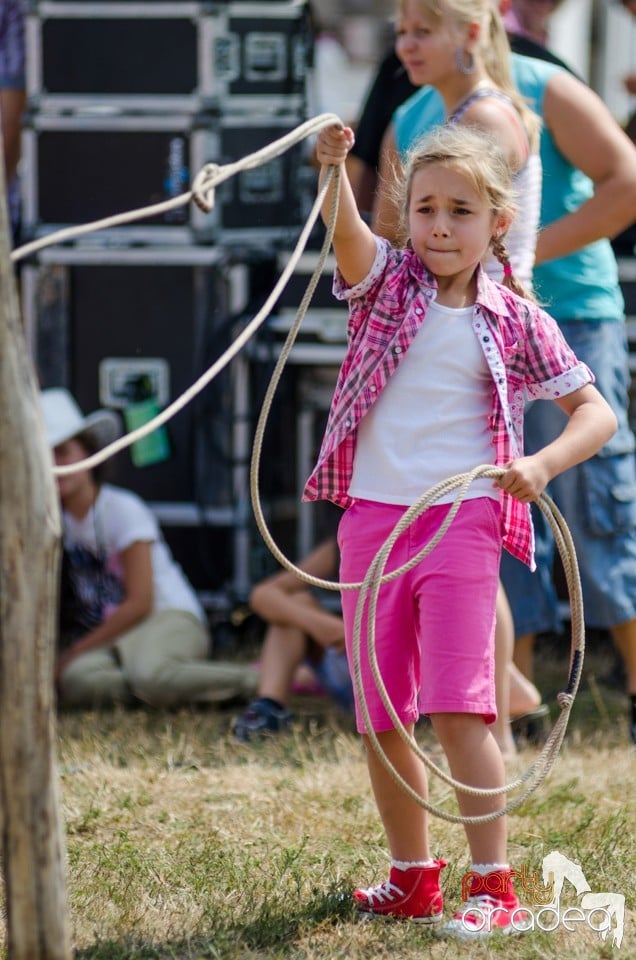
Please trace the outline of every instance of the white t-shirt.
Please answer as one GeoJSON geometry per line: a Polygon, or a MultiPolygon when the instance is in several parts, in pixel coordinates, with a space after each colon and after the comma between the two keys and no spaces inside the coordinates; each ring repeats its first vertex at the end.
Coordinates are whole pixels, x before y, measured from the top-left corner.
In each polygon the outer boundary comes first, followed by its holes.
{"type": "Polygon", "coordinates": [[[94,610],[94,622],[100,622],[123,598],[121,553],[137,541],[150,542],[153,579],[155,612],[168,609],[189,611],[205,623],[205,614],[192,587],[176,562],[163,538],[155,517],[142,499],[131,491],[105,484],[100,489],[94,505],[80,522],[67,512],[63,512],[64,546],[68,556],[75,588],[82,603],[94,610]]]}
{"type": "MultiPolygon", "coordinates": [[[[352,497],[402,505],[412,505],[432,486],[457,474],[466,473],[477,465],[494,463],[494,453],[490,423],[494,383],[482,350],[472,327],[473,307],[454,309],[432,302],[424,320],[399,366],[374,404],[363,418],[358,429],[352,477],[348,492],[352,497]]],[[[467,498],[486,496],[499,500],[499,491],[493,488],[493,479],[479,478],[469,486],[467,498]]],[[[454,489],[440,498],[439,503],[453,501],[458,493],[454,489]]]]}

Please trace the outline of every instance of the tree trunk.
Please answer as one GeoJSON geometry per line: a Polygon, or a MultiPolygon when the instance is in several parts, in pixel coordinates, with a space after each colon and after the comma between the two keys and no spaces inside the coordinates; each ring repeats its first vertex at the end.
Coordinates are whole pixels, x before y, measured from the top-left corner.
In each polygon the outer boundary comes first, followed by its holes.
{"type": "Polygon", "coordinates": [[[58,798],[58,781],[55,760],[55,706],[53,686],[58,596],[58,574],[61,525],[57,492],[51,470],[52,462],[40,413],[39,394],[23,333],[10,250],[5,183],[0,152],[0,804],[8,932],[9,960],[70,960],[65,875],[65,847],[58,798]]]}

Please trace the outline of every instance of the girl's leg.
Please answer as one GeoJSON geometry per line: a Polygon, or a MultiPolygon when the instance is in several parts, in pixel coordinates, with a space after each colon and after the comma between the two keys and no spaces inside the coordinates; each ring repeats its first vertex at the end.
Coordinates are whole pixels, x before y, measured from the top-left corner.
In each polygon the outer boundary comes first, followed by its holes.
{"type": "MultiPolygon", "coordinates": [[[[443,898],[440,886],[440,871],[447,865],[444,859],[431,859],[429,854],[427,812],[416,800],[407,794],[380,760],[373,745],[366,734],[364,738],[372,787],[391,851],[391,866],[388,880],[374,887],[356,890],[353,895],[359,909],[366,915],[409,919],[419,923],[432,924],[440,922],[443,914],[443,898]]],[[[424,765],[395,730],[377,734],[380,746],[397,771],[419,796],[427,798],[427,779],[424,765]]],[[[413,726],[408,724],[407,728],[412,735],[413,726]]]]}
{"type": "MultiPolygon", "coordinates": [[[[481,788],[495,788],[505,785],[505,772],[501,752],[490,730],[479,714],[431,714],[431,720],[436,734],[446,754],[452,775],[457,780],[470,786],[481,788]]],[[[505,815],[493,820],[478,824],[465,824],[465,830],[472,857],[473,864],[505,864],[507,860],[507,829],[505,815]]],[[[479,816],[499,810],[505,805],[505,798],[503,794],[492,797],[478,797],[457,790],[459,808],[463,816],[479,816]]]]}
{"type": "MultiPolygon", "coordinates": [[[[408,862],[430,860],[428,833],[427,811],[404,791],[382,763],[373,745],[365,734],[364,739],[370,778],[376,802],[385,830],[393,860],[408,862]]],[[[428,798],[427,772],[421,761],[405,743],[395,729],[377,734],[378,740],[387,757],[406,782],[422,797],[428,798]]],[[[405,728],[412,734],[413,724],[405,728]]]]}
{"type": "Polygon", "coordinates": [[[498,586],[496,605],[495,651],[495,692],[497,708],[497,717],[493,725],[493,734],[504,756],[513,756],[517,751],[508,720],[510,715],[511,676],[509,669],[512,662],[514,647],[514,626],[511,611],[501,583],[498,586]]]}
{"type": "MultiPolygon", "coordinates": [[[[408,918],[421,923],[436,923],[442,919],[443,900],[440,888],[440,872],[446,861],[430,858],[427,830],[427,813],[415,799],[406,794],[383,764],[369,740],[366,723],[377,732],[380,747],[402,777],[419,796],[427,797],[426,768],[392,727],[392,719],[379,695],[367,653],[366,616],[362,616],[360,638],[354,638],[357,597],[350,591],[343,591],[342,603],[349,659],[352,672],[356,659],[355,639],[359,639],[361,693],[356,689],[356,712],[358,729],[364,736],[371,783],[390,849],[392,861],[388,879],[377,886],[354,891],[354,899],[364,914],[408,918]],[[363,697],[369,714],[368,718],[358,697],[363,697]]],[[[381,587],[375,621],[375,653],[386,691],[397,715],[411,734],[418,715],[417,696],[421,673],[412,574],[408,573],[381,587]]],[[[340,524],[341,564],[340,579],[344,582],[356,582],[363,579],[376,552],[399,520],[405,508],[378,504],[369,509],[368,505],[358,502],[344,514],[340,524]]],[[[398,539],[392,553],[389,568],[399,566],[411,558],[412,538],[405,536],[398,539]]],[[[445,512],[433,509],[439,525],[445,512]]]]}
{"type": "MultiPolygon", "coordinates": [[[[497,930],[507,933],[519,933],[530,927],[531,917],[519,904],[507,859],[507,832],[506,819],[503,815],[493,820],[464,825],[472,859],[471,871],[462,879],[462,897],[468,901],[444,926],[442,934],[464,940],[485,938],[497,930]]],[[[452,774],[456,780],[470,786],[495,789],[504,785],[503,758],[492,733],[479,714],[437,714],[430,718],[447,755],[452,774]]],[[[481,816],[501,810],[505,804],[505,796],[477,797],[458,790],[457,795],[461,813],[466,816],[481,816]]]]}
{"type": "Polygon", "coordinates": [[[267,630],[261,653],[257,696],[270,698],[283,705],[287,703],[293,678],[297,668],[302,662],[307,652],[307,639],[297,627],[272,625],[267,630]]]}

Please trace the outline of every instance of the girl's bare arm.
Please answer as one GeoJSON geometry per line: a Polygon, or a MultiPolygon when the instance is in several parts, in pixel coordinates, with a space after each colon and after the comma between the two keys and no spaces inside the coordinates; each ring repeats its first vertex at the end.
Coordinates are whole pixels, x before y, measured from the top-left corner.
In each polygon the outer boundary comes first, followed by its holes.
{"type": "MultiPolygon", "coordinates": [[[[333,241],[334,252],[338,266],[347,284],[352,286],[363,280],[368,274],[374,262],[376,251],[376,241],[370,229],[360,215],[346,169],[345,161],[354,141],[353,133],[350,128],[334,125],[320,132],[317,143],[316,156],[321,168],[319,184],[323,183],[328,165],[339,166],[341,177],[340,196],[333,241]]],[[[333,182],[329,187],[322,211],[323,220],[327,223],[330,215],[333,192],[333,182]]]]}
{"type": "Polygon", "coordinates": [[[556,439],[533,455],[520,458],[509,464],[504,475],[498,480],[497,485],[519,500],[529,502],[536,500],[543,492],[551,479],[573,466],[595,455],[617,430],[617,421],[612,409],[595,387],[590,384],[556,401],[569,418],[563,431],[556,439]]]}

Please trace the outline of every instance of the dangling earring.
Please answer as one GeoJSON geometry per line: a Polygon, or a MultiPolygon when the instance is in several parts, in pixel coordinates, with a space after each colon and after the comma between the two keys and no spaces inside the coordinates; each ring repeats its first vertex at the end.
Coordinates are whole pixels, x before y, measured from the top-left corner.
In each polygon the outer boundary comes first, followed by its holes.
{"type": "Polygon", "coordinates": [[[463,48],[458,48],[455,55],[457,69],[464,75],[469,75],[473,73],[475,68],[475,60],[472,52],[464,50],[463,48]]]}

